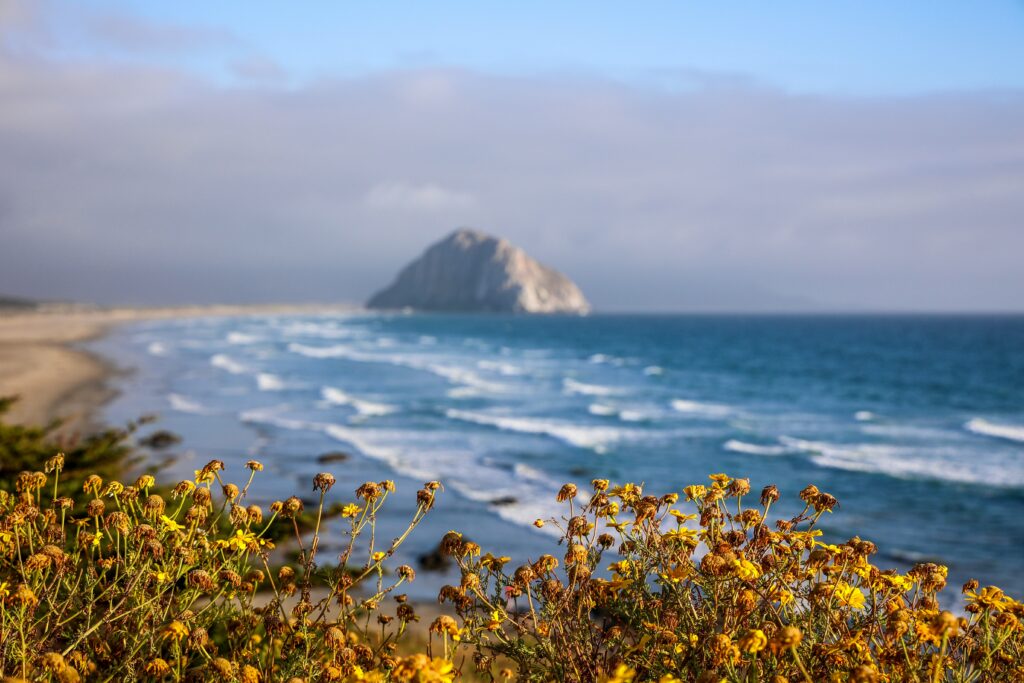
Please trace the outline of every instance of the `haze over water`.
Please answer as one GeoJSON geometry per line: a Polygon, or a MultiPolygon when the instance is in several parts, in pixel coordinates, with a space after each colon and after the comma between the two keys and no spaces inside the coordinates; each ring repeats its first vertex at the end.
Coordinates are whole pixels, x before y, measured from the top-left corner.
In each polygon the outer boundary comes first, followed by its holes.
{"type": "MultiPolygon", "coordinates": [[[[841,506],[823,521],[827,540],[841,542],[856,534],[880,545],[879,566],[906,569],[916,561],[937,560],[949,565],[952,586],[972,577],[1023,593],[1024,495],[1024,316],[639,316],[543,317],[353,314],[332,316],[233,318],[149,322],[125,328],[95,347],[141,369],[125,383],[123,396],[108,409],[109,419],[122,422],[150,409],[163,413],[162,427],[182,433],[192,454],[171,467],[184,477],[213,457],[224,459],[238,478],[245,460],[255,456],[268,466],[254,493],[266,501],[308,489],[311,475],[326,468],[340,477],[332,497],[346,502],[362,479],[395,478],[400,492],[384,530],[397,529],[421,481],[440,478],[447,492],[407,554],[428,551],[450,527],[480,539],[502,538],[502,551],[524,558],[554,551],[552,536],[531,526],[532,520],[562,513],[553,496],[564,481],[587,485],[595,477],[644,482],[651,493],[678,491],[716,471],[750,478],[754,493],[773,482],[783,491],[777,514],[797,513],[797,493],[810,482],[838,497],[841,506]],[[337,449],[353,455],[348,462],[324,466],[316,456],[337,449]]],[[[439,580],[419,581],[425,594],[439,580]]]]}

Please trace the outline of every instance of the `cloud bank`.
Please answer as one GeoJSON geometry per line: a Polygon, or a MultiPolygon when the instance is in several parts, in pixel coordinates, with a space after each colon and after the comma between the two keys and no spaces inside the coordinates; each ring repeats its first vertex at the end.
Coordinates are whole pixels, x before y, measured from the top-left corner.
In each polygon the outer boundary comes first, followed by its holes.
{"type": "MultiPolygon", "coordinates": [[[[574,278],[600,310],[801,309],[1023,310],[1024,306],[1024,92],[980,92],[898,98],[851,99],[799,96],[732,77],[680,75],[681,88],[645,87],[581,76],[513,77],[459,70],[415,69],[287,86],[275,65],[255,60],[240,66],[252,79],[218,86],[175,70],[92,59],[67,60],[12,48],[9,40],[0,51],[0,293],[131,303],[313,299],[361,301],[431,241],[464,224],[501,234],[574,278]]],[[[154,41],[163,48],[211,39],[210,34],[181,32],[154,41]]],[[[135,41],[139,28],[109,22],[104,29],[122,43],[135,41]]]]}

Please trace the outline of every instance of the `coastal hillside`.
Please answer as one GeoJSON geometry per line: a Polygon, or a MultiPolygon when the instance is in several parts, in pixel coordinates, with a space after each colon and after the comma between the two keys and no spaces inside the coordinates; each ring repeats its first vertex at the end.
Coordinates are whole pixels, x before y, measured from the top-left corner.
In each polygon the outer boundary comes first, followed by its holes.
{"type": "Polygon", "coordinates": [[[413,308],[418,310],[441,311],[536,313],[567,313],[584,314],[590,311],[590,305],[576,284],[559,272],[540,263],[507,241],[475,230],[459,229],[428,248],[423,255],[405,267],[392,284],[372,297],[367,304],[368,308],[381,309],[413,308]]]}

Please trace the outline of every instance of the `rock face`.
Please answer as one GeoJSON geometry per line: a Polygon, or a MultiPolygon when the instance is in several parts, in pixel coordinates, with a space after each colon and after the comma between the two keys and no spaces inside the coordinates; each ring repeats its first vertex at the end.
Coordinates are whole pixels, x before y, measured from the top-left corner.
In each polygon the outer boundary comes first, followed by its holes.
{"type": "Polygon", "coordinates": [[[506,241],[474,230],[460,229],[428,248],[423,255],[405,267],[391,285],[373,296],[366,305],[370,308],[383,309],[409,308],[428,311],[508,312],[535,313],[587,313],[591,308],[579,288],[565,276],[529,257],[525,252],[506,241]]]}

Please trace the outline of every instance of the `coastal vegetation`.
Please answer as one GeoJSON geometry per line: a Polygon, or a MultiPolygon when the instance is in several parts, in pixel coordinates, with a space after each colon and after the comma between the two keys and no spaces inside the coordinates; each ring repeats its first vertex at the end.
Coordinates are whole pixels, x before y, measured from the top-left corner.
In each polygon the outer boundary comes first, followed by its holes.
{"type": "Polygon", "coordinates": [[[107,469],[82,476],[82,466],[102,467],[95,449],[103,442],[121,466],[131,459],[126,430],[90,448],[53,443],[44,431],[4,425],[0,437],[5,479],[0,494],[0,673],[9,680],[72,681],[456,681],[731,681],[966,682],[1024,680],[1024,606],[995,587],[963,586],[964,611],[949,612],[945,566],[925,562],[903,573],[871,564],[877,548],[868,539],[827,539],[817,527],[838,501],[811,485],[798,492],[803,508],[796,516],[771,521],[771,510],[782,494],[772,485],[754,494],[748,481],[718,473],[675,494],[594,479],[587,491],[569,483],[557,494],[566,514],[535,523],[558,528],[561,538],[551,553],[514,565],[496,540],[469,541],[456,530],[445,534],[440,549],[459,566],[459,581],[440,590],[441,615],[420,625],[416,607],[400,593],[416,572],[393,557],[437,503],[442,484],[430,481],[415,493],[416,510],[402,535],[382,540],[376,529],[378,514],[396,488],[390,481],[341,484],[326,471],[312,479],[313,505],[296,496],[261,507],[246,498],[263,465],[254,460],[235,473],[214,459],[184,482],[160,482],[148,473],[129,481],[107,469]],[[339,524],[326,525],[327,501],[345,488],[339,524]],[[296,561],[282,563],[274,549],[287,543],[297,548],[296,561]],[[320,550],[329,536],[341,552],[326,563],[320,550]]]}

